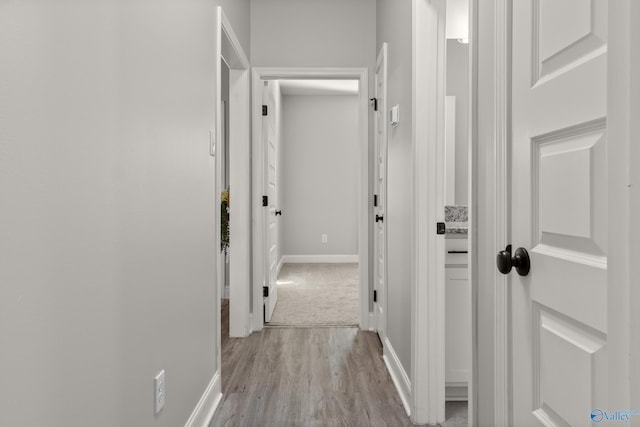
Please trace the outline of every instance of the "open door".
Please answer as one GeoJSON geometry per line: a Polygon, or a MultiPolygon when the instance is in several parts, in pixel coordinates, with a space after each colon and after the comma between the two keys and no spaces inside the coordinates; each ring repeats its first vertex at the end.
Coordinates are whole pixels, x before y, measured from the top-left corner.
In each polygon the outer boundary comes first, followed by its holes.
{"type": "Polygon", "coordinates": [[[375,134],[375,162],[374,213],[375,217],[374,236],[374,307],[376,315],[377,331],[384,346],[386,339],[386,294],[386,228],[384,220],[386,213],[386,192],[387,186],[386,182],[387,166],[387,125],[386,121],[387,101],[387,44],[384,43],[378,55],[375,78],[374,118],[375,134]]]}
{"type": "Polygon", "coordinates": [[[513,403],[513,425],[522,426],[546,425],[588,425],[601,420],[596,408],[608,409],[607,360],[607,163],[606,92],[607,58],[607,1],[562,1],[513,1],[513,38],[512,183],[511,200],[513,248],[499,255],[505,271],[513,258],[521,269],[509,272],[512,299],[513,403]],[[530,271],[526,274],[523,248],[530,255],[530,271]]]}
{"type": "Polygon", "coordinates": [[[263,114],[262,118],[263,130],[263,144],[265,156],[265,197],[263,205],[267,212],[265,216],[265,236],[264,240],[265,246],[264,253],[265,257],[266,275],[264,289],[264,321],[269,323],[277,302],[277,268],[278,263],[277,254],[277,220],[276,209],[277,197],[276,178],[277,168],[276,164],[277,158],[276,110],[275,105],[274,86],[277,82],[265,81],[263,89],[263,114]]]}

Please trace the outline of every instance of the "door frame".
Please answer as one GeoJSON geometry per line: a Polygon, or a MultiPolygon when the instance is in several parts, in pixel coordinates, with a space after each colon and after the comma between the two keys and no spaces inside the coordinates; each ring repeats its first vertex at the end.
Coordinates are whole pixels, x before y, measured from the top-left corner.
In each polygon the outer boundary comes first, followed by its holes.
{"type": "MultiPolygon", "coordinates": [[[[216,21],[216,52],[215,56],[216,66],[216,108],[214,137],[212,143],[214,151],[218,141],[222,143],[221,78],[221,61],[225,62],[229,68],[228,140],[229,160],[229,185],[233,190],[233,202],[230,206],[230,233],[233,237],[233,241],[229,248],[229,266],[230,284],[229,288],[230,310],[229,335],[235,338],[249,335],[249,323],[244,321],[249,308],[247,301],[249,290],[247,284],[250,280],[250,271],[247,267],[250,263],[250,208],[249,204],[250,192],[250,136],[248,131],[250,120],[249,62],[235,33],[222,8],[218,5],[216,21]]],[[[215,187],[216,213],[216,248],[220,248],[219,196],[222,190],[222,156],[216,155],[216,183],[215,187]]],[[[221,366],[221,295],[216,295],[216,304],[218,331],[218,366],[221,366]]],[[[219,283],[223,280],[222,273],[223,253],[216,249],[216,279],[219,283]]]]}
{"type": "Polygon", "coordinates": [[[412,218],[413,224],[411,291],[412,298],[411,315],[411,418],[414,423],[435,425],[445,422],[445,300],[444,235],[437,233],[437,222],[444,222],[444,134],[446,55],[446,0],[412,0],[412,87],[412,135],[414,195],[412,218]]]}
{"type": "Polygon", "coordinates": [[[262,80],[291,79],[351,79],[359,81],[359,117],[358,206],[358,247],[360,282],[359,297],[360,302],[359,325],[362,330],[369,330],[375,327],[374,313],[368,311],[371,300],[369,270],[369,232],[370,228],[369,201],[369,153],[368,68],[327,68],[323,67],[311,68],[285,67],[254,67],[252,73],[252,135],[253,191],[252,195],[253,255],[252,316],[247,318],[251,323],[253,331],[260,331],[264,328],[263,315],[256,315],[256,309],[260,310],[262,306],[262,291],[266,278],[266,270],[262,254],[264,246],[264,209],[261,205],[264,185],[264,159],[265,151],[262,145],[261,130],[262,80]]]}
{"type": "MultiPolygon", "coordinates": [[[[213,35],[214,52],[213,50],[214,72],[213,98],[214,112],[212,127],[209,132],[209,155],[215,157],[214,186],[213,202],[214,206],[214,237],[215,259],[211,260],[215,268],[213,288],[216,329],[215,345],[216,355],[213,377],[195,407],[185,425],[189,427],[207,425],[211,421],[222,398],[222,386],[221,382],[222,360],[221,296],[218,291],[218,285],[222,279],[221,263],[225,261],[220,248],[221,237],[220,226],[220,203],[222,159],[217,152],[218,143],[222,141],[221,89],[222,85],[221,68],[222,60],[228,65],[230,70],[229,81],[229,134],[230,166],[239,174],[246,168],[246,176],[229,177],[238,181],[234,192],[238,213],[231,212],[237,228],[231,228],[241,236],[247,236],[246,239],[235,238],[233,254],[236,259],[231,268],[232,280],[234,271],[242,273],[248,268],[240,264],[249,253],[249,220],[242,224],[243,192],[246,197],[246,205],[249,205],[250,169],[248,164],[249,146],[249,82],[249,62],[222,8],[219,6],[215,8],[213,35]]],[[[233,296],[236,291],[233,280],[230,285],[230,292],[233,296]]]]}
{"type": "MultiPolygon", "coordinates": [[[[637,43],[640,33],[637,23],[640,19],[640,3],[635,0],[617,0],[609,3],[608,21],[608,70],[617,70],[608,74],[607,88],[608,92],[607,144],[609,208],[617,214],[608,216],[608,296],[608,323],[610,348],[609,369],[609,397],[611,406],[632,409],[640,409],[640,314],[634,307],[640,304],[640,291],[637,286],[640,269],[635,261],[640,258],[640,228],[636,219],[640,213],[639,178],[640,150],[637,145],[640,138],[640,125],[636,119],[640,114],[640,54],[637,43]]],[[[640,420],[637,415],[632,417],[632,425],[640,425],[640,420]]]]}
{"type": "MultiPolygon", "coordinates": [[[[381,47],[377,58],[374,79],[374,86],[375,104],[377,109],[382,112],[381,117],[383,124],[383,128],[382,137],[385,141],[384,148],[388,151],[388,145],[387,98],[388,90],[387,86],[388,78],[388,45],[385,41],[381,47]],[[377,88],[377,69],[382,67],[383,73],[382,92],[383,90],[382,102],[380,102],[380,95],[377,88]]],[[[383,245],[384,269],[383,276],[384,285],[383,292],[381,296],[382,303],[374,301],[375,323],[378,334],[382,331],[381,342],[386,346],[387,330],[387,299],[388,291],[387,268],[387,229],[383,222],[384,230],[383,245]],[[377,308],[377,305],[382,307],[382,315],[377,308]]],[[[374,170],[372,171],[374,182],[373,193],[377,193],[377,183],[378,177],[377,170],[379,162],[378,119],[374,117],[374,153],[375,159],[373,163],[374,170]]],[[[373,223],[374,234],[373,243],[374,248],[373,253],[373,274],[372,283],[374,288],[376,287],[378,278],[378,253],[376,249],[377,237],[377,222],[373,223]]],[[[383,217],[386,216],[387,200],[387,171],[388,173],[387,160],[388,156],[385,152],[384,167],[385,167],[384,196],[384,200],[382,200],[383,212],[383,217]]],[[[381,198],[379,194],[378,198],[379,202],[381,198]]]]}
{"type": "Polygon", "coordinates": [[[471,40],[472,88],[472,126],[470,205],[470,265],[474,313],[474,350],[473,361],[474,383],[478,385],[472,390],[474,401],[472,421],[474,425],[494,425],[498,427],[512,426],[511,394],[510,295],[507,277],[499,273],[495,266],[495,255],[500,248],[504,249],[510,240],[509,182],[511,89],[511,0],[492,0],[492,8],[478,8],[479,0],[471,0],[471,27],[475,42],[471,40]],[[478,395],[478,389],[494,391],[480,401],[478,395]],[[482,374],[477,368],[483,366],[482,374]],[[478,55],[481,50],[485,56],[478,55]]]}
{"type": "MultiPolygon", "coordinates": [[[[511,45],[511,0],[489,0],[479,9],[479,0],[471,0],[471,27],[477,43],[471,45],[473,89],[471,166],[470,233],[472,292],[474,296],[474,402],[470,425],[512,426],[512,380],[510,322],[510,292],[505,278],[496,273],[494,254],[505,247],[510,238],[509,213],[509,166],[511,79],[510,57],[511,45]],[[481,401],[477,400],[478,389],[493,391],[484,394],[481,401]],[[475,368],[479,365],[483,366],[482,373],[475,368]]],[[[607,91],[608,107],[607,116],[608,212],[616,212],[615,217],[608,215],[608,296],[609,394],[611,410],[640,408],[640,346],[637,338],[640,334],[640,315],[633,308],[634,303],[640,304],[640,292],[632,286],[640,271],[630,260],[640,256],[640,228],[632,219],[640,215],[640,194],[631,190],[640,177],[636,167],[640,160],[640,150],[631,142],[640,139],[640,126],[632,118],[639,115],[640,58],[632,41],[640,36],[640,32],[635,24],[640,18],[640,4],[634,0],[609,1],[607,69],[617,73],[608,73],[607,91]]]]}

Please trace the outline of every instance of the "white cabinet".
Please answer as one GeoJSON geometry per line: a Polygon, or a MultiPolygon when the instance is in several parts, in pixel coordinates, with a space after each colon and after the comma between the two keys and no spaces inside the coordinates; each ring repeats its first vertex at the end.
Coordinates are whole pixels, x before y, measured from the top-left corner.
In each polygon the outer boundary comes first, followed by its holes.
{"type": "Polygon", "coordinates": [[[445,352],[446,356],[445,369],[446,395],[448,400],[466,400],[468,395],[467,388],[471,372],[471,318],[470,287],[468,277],[468,255],[462,252],[467,251],[467,239],[447,239],[446,243],[447,253],[445,257],[445,298],[446,304],[445,331],[446,343],[445,352]]]}

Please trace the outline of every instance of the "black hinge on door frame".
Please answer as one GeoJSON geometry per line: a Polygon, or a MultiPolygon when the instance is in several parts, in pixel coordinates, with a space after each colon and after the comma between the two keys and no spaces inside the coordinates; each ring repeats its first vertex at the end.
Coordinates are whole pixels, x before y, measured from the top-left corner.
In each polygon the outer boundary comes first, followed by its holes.
{"type": "Polygon", "coordinates": [[[267,286],[263,286],[263,297],[269,297],[269,287],[267,286]]]}
{"type": "Polygon", "coordinates": [[[377,302],[377,290],[374,290],[373,293],[373,302],[377,302]]]}
{"type": "Polygon", "coordinates": [[[374,196],[374,207],[377,207],[378,205],[378,196],[376,193],[374,196]]]}
{"type": "Polygon", "coordinates": [[[369,100],[373,102],[374,111],[378,111],[378,102],[377,98],[373,97],[375,98],[372,98],[369,100]]]}
{"type": "Polygon", "coordinates": [[[262,205],[263,207],[267,207],[269,204],[268,200],[268,196],[264,195],[263,197],[262,195],[262,205]]]}
{"type": "Polygon", "coordinates": [[[266,105],[262,105],[262,116],[267,116],[268,114],[268,106],[266,105]]]}

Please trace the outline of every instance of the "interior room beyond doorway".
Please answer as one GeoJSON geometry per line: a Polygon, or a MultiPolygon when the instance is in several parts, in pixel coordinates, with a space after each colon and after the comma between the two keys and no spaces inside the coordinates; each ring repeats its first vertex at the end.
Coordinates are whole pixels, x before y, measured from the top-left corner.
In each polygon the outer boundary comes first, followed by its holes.
{"type": "Polygon", "coordinates": [[[273,325],[325,324],[357,326],[359,317],[358,230],[358,134],[359,104],[357,80],[317,79],[281,79],[265,82],[265,104],[273,104],[269,124],[262,123],[268,129],[265,144],[275,159],[269,159],[270,167],[275,168],[274,194],[275,200],[275,218],[276,276],[278,280],[278,303],[275,307],[273,325]]]}

